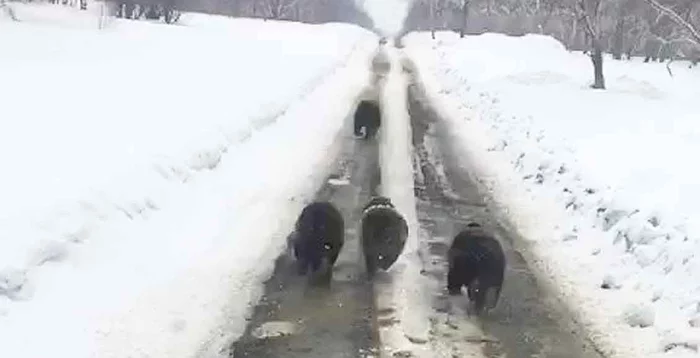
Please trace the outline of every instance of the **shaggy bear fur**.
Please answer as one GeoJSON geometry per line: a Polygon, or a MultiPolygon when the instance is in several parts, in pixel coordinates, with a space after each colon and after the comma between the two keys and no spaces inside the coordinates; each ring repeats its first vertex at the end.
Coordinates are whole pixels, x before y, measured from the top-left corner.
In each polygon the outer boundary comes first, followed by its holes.
{"type": "Polygon", "coordinates": [[[361,242],[367,271],[369,278],[373,277],[378,268],[388,270],[398,258],[403,250],[408,234],[408,227],[406,222],[402,215],[396,210],[392,202],[386,197],[379,196],[371,199],[364,209],[361,221],[361,242]]]}
{"type": "Polygon", "coordinates": [[[323,275],[326,281],[330,281],[332,268],[344,244],[344,221],[341,213],[331,202],[313,202],[305,207],[301,213],[296,223],[296,229],[292,239],[294,254],[297,260],[299,274],[306,274],[310,271],[312,275],[323,275]]]}
{"type": "Polygon", "coordinates": [[[357,136],[361,136],[366,139],[371,138],[375,136],[380,126],[381,116],[380,108],[376,102],[363,100],[359,103],[354,116],[354,134],[357,136]]]}
{"type": "Polygon", "coordinates": [[[492,235],[488,233],[477,223],[470,223],[465,230],[461,231],[454,239],[448,253],[449,268],[447,285],[450,295],[460,295],[462,286],[467,286],[469,299],[473,304],[476,313],[480,313],[486,308],[490,309],[495,307],[499,298],[504,277],[505,265],[505,255],[500,244],[492,235]],[[488,292],[490,292],[491,296],[487,306],[486,297],[488,292]]]}

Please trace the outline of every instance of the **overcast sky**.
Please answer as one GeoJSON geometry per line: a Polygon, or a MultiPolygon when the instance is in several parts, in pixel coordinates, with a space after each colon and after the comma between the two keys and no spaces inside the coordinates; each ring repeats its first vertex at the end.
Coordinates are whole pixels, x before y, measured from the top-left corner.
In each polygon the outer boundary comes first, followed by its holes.
{"type": "Polygon", "coordinates": [[[403,23],[409,10],[409,6],[412,0],[356,0],[366,11],[373,20],[378,30],[382,31],[387,35],[392,35],[396,34],[402,29],[403,23]]]}

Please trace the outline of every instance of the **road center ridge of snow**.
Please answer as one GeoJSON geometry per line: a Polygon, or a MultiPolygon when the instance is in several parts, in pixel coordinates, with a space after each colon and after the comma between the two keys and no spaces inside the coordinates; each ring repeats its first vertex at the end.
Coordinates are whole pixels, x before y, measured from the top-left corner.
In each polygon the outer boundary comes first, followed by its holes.
{"type": "Polygon", "coordinates": [[[418,233],[420,228],[417,219],[412,162],[411,128],[407,106],[407,81],[401,69],[397,49],[387,46],[386,50],[391,66],[381,89],[382,127],[379,154],[382,182],[381,188],[382,194],[390,198],[408,222],[409,234],[403,253],[388,273],[390,277],[389,282],[375,282],[378,319],[390,318],[395,324],[378,328],[383,353],[390,357],[393,352],[409,352],[415,357],[429,357],[433,356],[428,343],[430,330],[429,318],[430,302],[430,291],[426,289],[426,279],[421,275],[422,263],[419,253],[418,233]]]}

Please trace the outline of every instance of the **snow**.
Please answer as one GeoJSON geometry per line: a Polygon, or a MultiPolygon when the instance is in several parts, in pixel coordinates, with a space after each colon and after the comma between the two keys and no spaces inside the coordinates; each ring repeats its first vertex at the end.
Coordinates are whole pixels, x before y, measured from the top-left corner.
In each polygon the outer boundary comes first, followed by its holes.
{"type": "Polygon", "coordinates": [[[673,78],[664,65],[606,59],[605,70],[608,89],[604,91],[589,89],[593,74],[589,57],[568,51],[551,37],[532,35],[509,37],[492,33],[460,39],[452,33],[442,32],[434,42],[427,33],[414,33],[405,38],[406,54],[413,60],[429,94],[454,133],[454,145],[458,146],[482,188],[492,193],[496,205],[534,250],[529,261],[577,313],[577,320],[588,328],[594,342],[607,357],[697,357],[700,329],[694,322],[700,314],[700,208],[696,204],[700,196],[700,173],[692,163],[692,153],[700,153],[700,124],[696,118],[700,88],[700,70],[680,61],[671,65],[673,78]]]}
{"type": "Polygon", "coordinates": [[[412,0],[358,0],[357,3],[361,5],[364,10],[373,21],[375,28],[384,35],[389,36],[394,36],[400,32],[403,28],[404,22],[412,5],[412,0]]]}
{"type": "Polygon", "coordinates": [[[385,55],[390,64],[390,69],[382,85],[380,100],[382,115],[382,129],[379,134],[379,159],[382,181],[381,194],[390,198],[399,212],[403,215],[408,224],[409,234],[402,254],[390,269],[388,279],[375,283],[376,304],[378,312],[386,312],[398,324],[386,327],[379,327],[380,340],[382,344],[382,349],[388,351],[386,355],[396,355],[400,352],[411,352],[412,356],[421,357],[432,356],[427,346],[429,329],[430,291],[425,289],[427,281],[420,273],[422,263],[419,254],[418,233],[419,227],[413,188],[414,184],[412,161],[411,129],[407,106],[406,79],[399,62],[398,50],[387,45],[385,55]]]}
{"type": "Polygon", "coordinates": [[[258,339],[273,338],[283,336],[294,335],[302,329],[298,325],[292,322],[284,321],[268,321],[263,324],[255,329],[252,333],[253,336],[258,339]]]}
{"type": "Polygon", "coordinates": [[[272,273],[273,261],[285,247],[285,238],[303,205],[312,198],[338,148],[336,139],[357,96],[369,80],[370,59],[377,37],[357,27],[337,24],[313,25],[189,15],[180,27],[137,21],[115,20],[102,32],[95,26],[62,26],[92,15],[49,5],[33,7],[17,5],[20,22],[0,21],[0,99],[0,160],[6,168],[0,181],[0,327],[1,357],[182,357],[227,355],[225,348],[243,332],[250,305],[261,295],[261,282],[272,273]]]}

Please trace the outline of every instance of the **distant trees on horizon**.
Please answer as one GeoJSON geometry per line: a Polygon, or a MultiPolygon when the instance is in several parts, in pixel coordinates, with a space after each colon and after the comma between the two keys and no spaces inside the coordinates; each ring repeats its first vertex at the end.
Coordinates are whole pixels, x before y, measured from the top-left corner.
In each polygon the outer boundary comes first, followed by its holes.
{"type": "Polygon", "coordinates": [[[108,0],[98,1],[78,0],[21,0],[27,2],[46,2],[76,7],[85,10],[92,4],[103,3],[107,5],[108,16],[131,19],[162,20],[166,23],[173,23],[177,22],[182,12],[195,12],[240,17],[248,17],[279,20],[290,20],[310,23],[343,22],[352,23],[369,29],[373,29],[373,22],[356,3],[355,0],[108,0]]]}
{"type": "Polygon", "coordinates": [[[700,63],[700,1],[696,0],[415,0],[406,20],[405,31],[418,30],[432,31],[441,30],[454,30],[462,35],[494,32],[516,35],[531,33],[549,35],[559,40],[570,50],[585,51],[590,54],[594,69],[594,88],[606,88],[603,73],[603,53],[610,53],[614,59],[630,58],[634,56],[644,57],[644,62],[659,61],[689,60],[694,64],[700,63]]]}

